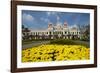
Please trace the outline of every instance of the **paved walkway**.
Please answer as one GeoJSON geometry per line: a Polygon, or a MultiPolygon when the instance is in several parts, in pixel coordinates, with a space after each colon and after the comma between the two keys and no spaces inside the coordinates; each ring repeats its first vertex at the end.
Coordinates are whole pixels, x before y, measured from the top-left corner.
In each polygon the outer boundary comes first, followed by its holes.
{"type": "Polygon", "coordinates": [[[30,44],[26,44],[22,46],[22,49],[31,48],[34,46],[38,46],[38,45],[50,43],[50,41],[34,41],[30,44]]]}

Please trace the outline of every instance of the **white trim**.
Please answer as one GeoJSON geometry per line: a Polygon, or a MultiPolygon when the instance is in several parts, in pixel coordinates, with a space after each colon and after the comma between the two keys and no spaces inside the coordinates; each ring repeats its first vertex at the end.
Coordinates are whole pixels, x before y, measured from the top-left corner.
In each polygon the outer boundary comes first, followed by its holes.
{"type": "Polygon", "coordinates": [[[39,67],[54,66],[69,65],[74,65],[89,64],[93,64],[94,62],[94,10],[90,9],[84,9],[70,8],[62,8],[50,7],[46,7],[32,6],[24,6],[18,5],[17,8],[17,18],[18,16],[17,21],[17,67],[19,68],[23,68],[28,67],[26,68],[31,67],[39,67]],[[77,12],[86,13],[90,13],[90,37],[91,35],[90,39],[90,43],[91,41],[90,46],[90,60],[86,60],[82,61],[83,60],[79,61],[80,60],[74,61],[66,61],[52,62],[42,62],[28,63],[23,63],[21,62],[21,58],[22,54],[21,53],[22,49],[21,51],[22,46],[21,43],[22,43],[21,39],[22,41],[22,37],[21,32],[22,34],[21,29],[21,24],[22,26],[21,22],[22,24],[21,17],[21,10],[36,10],[41,11],[39,10],[44,11],[53,11],[68,12],[77,12]]]}

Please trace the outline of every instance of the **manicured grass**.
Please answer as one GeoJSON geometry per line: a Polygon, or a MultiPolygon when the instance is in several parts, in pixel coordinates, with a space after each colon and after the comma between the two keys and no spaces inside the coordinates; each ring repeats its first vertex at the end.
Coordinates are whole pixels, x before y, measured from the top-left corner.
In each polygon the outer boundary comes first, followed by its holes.
{"type": "Polygon", "coordinates": [[[89,42],[85,42],[77,40],[73,40],[65,39],[58,39],[56,40],[52,40],[51,39],[50,44],[52,44],[65,45],[81,45],[89,48],[89,42]]]}
{"type": "Polygon", "coordinates": [[[34,42],[41,41],[41,42],[44,41],[50,41],[50,44],[54,44],[63,45],[81,45],[86,47],[89,48],[90,44],[89,46],[89,42],[77,40],[64,39],[55,39],[51,40],[47,39],[35,39],[31,40],[24,40],[22,41],[22,45],[32,44],[33,42],[34,40],[34,42]]]}
{"type": "Polygon", "coordinates": [[[36,39],[28,40],[30,39],[26,40],[22,40],[22,45],[30,44],[34,42],[33,41],[37,42],[38,41],[49,41],[53,39],[36,39]]]}
{"type": "Polygon", "coordinates": [[[33,43],[32,42],[32,40],[23,40],[22,43],[22,45],[29,44],[33,43]]]}
{"type": "Polygon", "coordinates": [[[50,44],[58,44],[67,45],[65,44],[70,45],[75,45],[76,43],[72,40],[60,39],[55,39],[57,40],[52,40],[51,39],[50,44]]]}

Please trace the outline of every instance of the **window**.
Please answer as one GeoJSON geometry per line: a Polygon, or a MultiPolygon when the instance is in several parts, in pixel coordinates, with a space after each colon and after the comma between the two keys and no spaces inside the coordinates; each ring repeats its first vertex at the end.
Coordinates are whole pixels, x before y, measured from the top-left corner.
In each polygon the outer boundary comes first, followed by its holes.
{"type": "Polygon", "coordinates": [[[78,32],[77,33],[78,35],[78,32]]]}
{"type": "Polygon", "coordinates": [[[63,32],[60,33],[63,34],[63,32]]]}
{"type": "Polygon", "coordinates": [[[39,31],[38,34],[39,36],[39,31]]]}
{"type": "Polygon", "coordinates": [[[65,33],[66,35],[66,32],[65,33]]]}

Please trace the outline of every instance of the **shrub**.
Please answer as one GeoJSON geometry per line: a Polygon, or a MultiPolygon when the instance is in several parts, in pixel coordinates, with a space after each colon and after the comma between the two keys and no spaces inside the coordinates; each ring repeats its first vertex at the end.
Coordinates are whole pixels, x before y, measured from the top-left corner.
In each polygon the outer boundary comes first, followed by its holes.
{"type": "Polygon", "coordinates": [[[59,39],[57,40],[52,40],[51,39],[50,44],[59,44],[66,45],[64,44],[70,45],[74,45],[78,43],[73,42],[75,41],[64,39],[59,39]]]}

